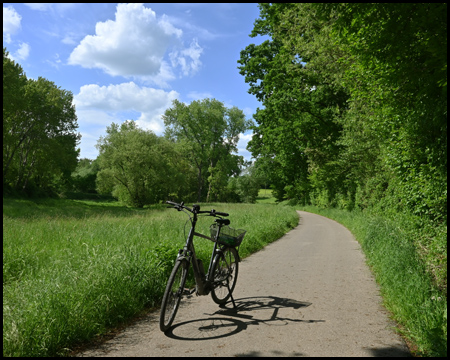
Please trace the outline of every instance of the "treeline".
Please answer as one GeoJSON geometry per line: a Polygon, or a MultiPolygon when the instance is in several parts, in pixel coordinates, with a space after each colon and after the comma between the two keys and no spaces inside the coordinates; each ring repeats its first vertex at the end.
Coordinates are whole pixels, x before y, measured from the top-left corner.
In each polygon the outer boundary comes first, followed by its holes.
{"type": "Polygon", "coordinates": [[[27,78],[21,66],[8,57],[8,52],[3,47],[3,187],[4,193],[27,194],[31,196],[46,195],[70,182],[71,174],[77,166],[77,158],[79,152],[76,148],[81,136],[76,132],[77,126],[77,119],[72,101],[73,97],[71,92],[59,88],[52,82],[40,77],[36,80],[27,78]]]}
{"type": "Polygon", "coordinates": [[[248,148],[256,158],[255,171],[265,176],[278,200],[298,204],[361,211],[396,224],[416,248],[436,286],[447,295],[447,4],[421,3],[395,4],[363,3],[335,4],[305,3],[260,4],[260,16],[255,22],[251,36],[269,35],[270,39],[259,45],[248,45],[241,53],[238,68],[250,87],[249,93],[254,94],[265,107],[256,111],[254,133],[248,148]]]}
{"type": "Polygon", "coordinates": [[[99,157],[95,160],[85,159],[78,160],[79,152],[76,148],[81,136],[76,131],[78,127],[72,93],[59,88],[53,83],[41,77],[37,80],[27,78],[21,66],[8,57],[8,53],[4,47],[3,52],[3,184],[4,194],[25,195],[33,197],[59,195],[76,197],[92,194],[112,195],[127,205],[141,207],[169,199],[191,202],[213,201],[236,202],[255,202],[261,182],[248,171],[241,177],[241,170],[247,165],[242,156],[236,155],[239,135],[248,129],[252,122],[245,119],[243,112],[236,107],[226,108],[223,103],[215,99],[195,101],[187,105],[176,100],[163,116],[166,127],[164,136],[157,136],[152,132],[141,129],[131,119],[120,125],[113,123],[106,129],[106,135],[98,140],[99,157]]]}
{"type": "Polygon", "coordinates": [[[244,132],[251,124],[237,107],[226,108],[223,103],[215,99],[204,99],[187,105],[176,100],[163,116],[166,127],[164,136],[157,136],[153,132],[140,129],[133,120],[127,121],[120,125],[114,123],[107,127],[106,136],[99,138],[97,145],[100,154],[94,162],[83,158],[73,175],[74,186],[78,191],[97,192],[112,195],[127,205],[139,207],[171,199],[188,202],[216,201],[231,202],[254,202],[258,194],[259,182],[249,175],[239,176],[245,164],[243,157],[235,154],[240,133],[244,132]]]}
{"type": "Polygon", "coordinates": [[[259,45],[248,45],[241,53],[239,70],[250,86],[249,93],[254,94],[265,106],[254,115],[257,124],[249,148],[258,159],[255,166],[268,177],[278,200],[290,199],[298,203],[361,209],[376,208],[380,211],[408,212],[441,223],[447,222],[447,4],[416,3],[406,4],[352,4],[281,3],[277,4],[260,4],[260,16],[255,22],[251,36],[268,35],[272,38],[259,45]]]}

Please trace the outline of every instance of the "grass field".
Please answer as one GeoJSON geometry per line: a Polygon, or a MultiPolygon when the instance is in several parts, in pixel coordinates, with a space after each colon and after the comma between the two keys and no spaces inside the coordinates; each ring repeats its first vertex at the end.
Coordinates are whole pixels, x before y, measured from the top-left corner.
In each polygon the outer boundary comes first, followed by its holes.
{"type": "MultiPolygon", "coordinates": [[[[185,214],[161,205],[142,210],[126,208],[114,202],[79,201],[58,199],[35,201],[3,199],[3,356],[44,356],[67,355],[73,347],[124,322],[147,308],[158,306],[160,301],[178,249],[183,245],[185,239],[184,228],[187,218],[185,214]]],[[[240,256],[245,257],[277,239],[298,223],[298,216],[293,208],[260,204],[202,204],[204,208],[230,213],[231,226],[248,230],[240,249],[240,256]]],[[[205,263],[209,259],[212,243],[204,239],[197,239],[196,250],[205,263]]],[[[204,218],[199,221],[197,231],[208,233],[212,218],[204,218]]]]}
{"type": "MultiPolygon", "coordinates": [[[[184,226],[188,216],[158,204],[147,209],[131,209],[114,202],[50,199],[35,201],[3,199],[3,356],[40,356],[67,355],[73,347],[111,329],[144,310],[159,305],[177,251],[185,241],[184,226]]],[[[447,356],[447,310],[446,295],[437,290],[411,241],[399,222],[368,216],[360,212],[305,207],[301,209],[318,213],[338,221],[351,230],[361,245],[379,284],[385,306],[399,324],[403,334],[417,355],[447,356]]],[[[245,257],[277,239],[299,222],[293,207],[276,205],[270,190],[261,190],[256,204],[202,204],[202,208],[229,212],[232,227],[249,230],[239,251],[241,256],[245,257]]],[[[199,238],[196,243],[197,252],[204,262],[209,259],[212,243],[199,238]]],[[[206,234],[212,218],[202,218],[198,224],[198,230],[206,234]]]]}
{"type": "Polygon", "coordinates": [[[274,196],[273,198],[272,191],[273,190],[267,189],[260,189],[258,196],[256,200],[257,203],[268,204],[275,204],[276,202],[276,200],[274,196]]]}

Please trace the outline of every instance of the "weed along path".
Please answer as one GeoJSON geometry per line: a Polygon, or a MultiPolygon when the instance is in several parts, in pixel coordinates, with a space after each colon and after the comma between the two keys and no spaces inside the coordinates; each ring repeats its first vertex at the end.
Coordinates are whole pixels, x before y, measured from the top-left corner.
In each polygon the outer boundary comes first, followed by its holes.
{"type": "Polygon", "coordinates": [[[298,226],[280,239],[240,263],[238,280],[234,293],[237,309],[233,310],[231,302],[221,309],[209,296],[192,297],[186,301],[179,310],[172,329],[166,335],[159,330],[158,311],[149,314],[101,345],[78,354],[84,356],[283,356],[411,356],[401,337],[394,332],[392,323],[383,307],[376,284],[367,266],[359,245],[348,230],[336,222],[321,216],[305,212],[299,212],[300,222],[298,226]]]}

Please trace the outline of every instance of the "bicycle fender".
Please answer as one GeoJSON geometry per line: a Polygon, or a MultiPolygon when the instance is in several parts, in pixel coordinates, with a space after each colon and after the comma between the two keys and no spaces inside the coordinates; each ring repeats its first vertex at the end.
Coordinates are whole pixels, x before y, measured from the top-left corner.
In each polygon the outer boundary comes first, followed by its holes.
{"type": "Polygon", "coordinates": [[[241,262],[241,259],[238,250],[237,253],[237,262],[241,262]]]}
{"type": "Polygon", "coordinates": [[[236,257],[237,262],[241,262],[241,260],[238,249],[235,247],[233,248],[236,250],[237,258],[236,257]]]}

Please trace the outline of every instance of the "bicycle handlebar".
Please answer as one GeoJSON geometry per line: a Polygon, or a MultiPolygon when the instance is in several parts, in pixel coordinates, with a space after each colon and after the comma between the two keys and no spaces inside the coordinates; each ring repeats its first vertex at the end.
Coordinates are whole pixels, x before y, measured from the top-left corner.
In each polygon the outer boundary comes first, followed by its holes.
{"type": "Polygon", "coordinates": [[[167,204],[171,205],[179,211],[183,209],[185,209],[193,213],[198,214],[208,214],[211,216],[229,216],[229,213],[217,212],[213,209],[210,211],[200,211],[200,206],[194,204],[192,209],[184,205],[184,203],[185,202],[177,203],[170,201],[166,201],[167,204]]]}

